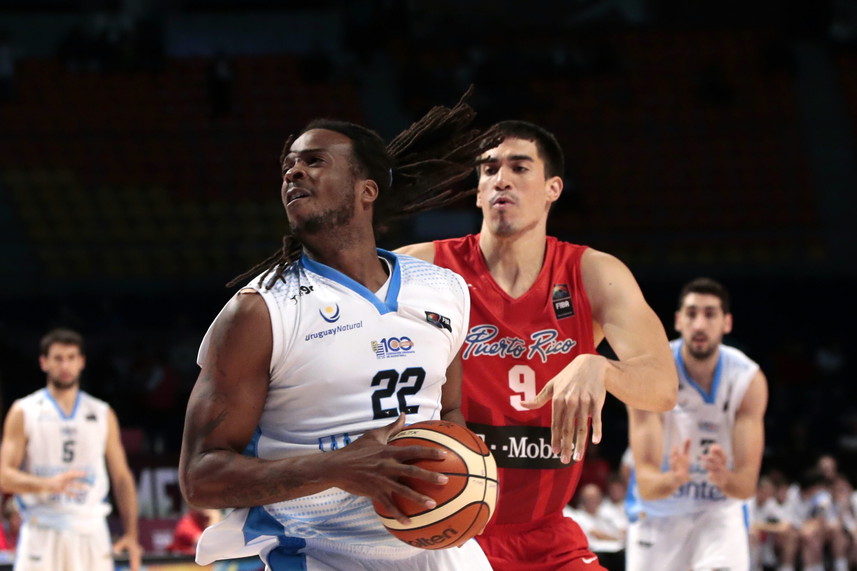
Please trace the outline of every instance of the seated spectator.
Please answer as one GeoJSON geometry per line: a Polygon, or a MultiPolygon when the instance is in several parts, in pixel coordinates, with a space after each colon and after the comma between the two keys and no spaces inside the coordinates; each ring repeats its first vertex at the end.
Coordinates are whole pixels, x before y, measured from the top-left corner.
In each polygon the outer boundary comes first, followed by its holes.
{"type": "Polygon", "coordinates": [[[177,522],[172,543],[167,547],[167,551],[171,553],[190,555],[195,555],[197,543],[201,534],[205,528],[218,522],[221,518],[219,510],[213,509],[201,509],[189,508],[182,518],[177,522]]]}
{"type": "MultiPolygon", "coordinates": [[[[167,549],[169,553],[195,556],[196,548],[199,537],[204,529],[219,522],[224,515],[218,509],[199,509],[189,508],[183,517],[176,524],[173,541],[167,549]]],[[[265,571],[265,566],[258,557],[247,557],[247,558],[216,561],[212,567],[213,571],[265,571]]]]}
{"type": "Polygon", "coordinates": [[[834,559],[834,571],[848,571],[845,555],[847,548],[847,535],[836,515],[831,494],[827,487],[827,478],[818,468],[808,470],[802,477],[797,494],[795,517],[799,525],[803,571],[824,571],[824,549],[829,546],[834,559]]]}
{"type": "Polygon", "coordinates": [[[833,508],[840,525],[844,531],[845,546],[839,556],[845,559],[846,563],[839,563],[840,568],[850,569],[857,564],[857,517],[852,502],[854,488],[846,477],[839,475],[833,479],[832,490],[833,508]]]}
{"type": "Polygon", "coordinates": [[[616,528],[621,530],[623,533],[627,530],[628,524],[628,519],[625,505],[627,493],[627,485],[623,476],[618,472],[614,472],[607,481],[607,494],[602,503],[602,509],[606,517],[613,521],[616,528]]]}
{"type": "Polygon", "coordinates": [[[564,510],[564,514],[578,523],[586,535],[589,543],[590,550],[597,555],[602,566],[612,571],[624,570],[625,529],[620,529],[609,508],[605,509],[602,492],[598,486],[590,483],[585,485],[580,491],[577,510],[568,505],[564,510]]]}
{"type": "Polygon", "coordinates": [[[762,476],[758,483],[756,496],[749,501],[751,569],[757,571],[767,568],[775,568],[779,571],[793,571],[797,553],[799,537],[791,518],[789,505],[786,501],[788,482],[780,473],[775,473],[770,476],[762,476]]]}

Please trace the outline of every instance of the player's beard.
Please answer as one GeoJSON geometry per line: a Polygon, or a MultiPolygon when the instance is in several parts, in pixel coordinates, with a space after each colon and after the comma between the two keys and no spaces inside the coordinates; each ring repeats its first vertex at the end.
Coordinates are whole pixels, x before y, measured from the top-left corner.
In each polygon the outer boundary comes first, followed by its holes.
{"type": "Polygon", "coordinates": [[[511,236],[515,234],[517,229],[514,224],[510,221],[506,219],[501,219],[496,221],[494,225],[494,233],[498,236],[503,237],[507,237],[511,236]]]}
{"type": "Polygon", "coordinates": [[[64,381],[58,378],[49,376],[48,379],[48,384],[52,387],[57,390],[69,390],[78,386],[79,381],[79,377],[76,377],[68,381],[64,381]]]}
{"type": "Polygon", "coordinates": [[[698,361],[704,361],[709,359],[716,353],[720,343],[720,340],[714,340],[708,339],[706,343],[702,345],[702,347],[698,349],[695,347],[693,341],[685,342],[688,353],[692,358],[698,361]]]}
{"type": "Polygon", "coordinates": [[[302,239],[327,231],[333,231],[349,222],[353,218],[355,209],[353,198],[354,197],[344,193],[340,202],[332,207],[319,213],[312,215],[300,222],[289,221],[291,226],[292,232],[297,238],[302,239]]]}

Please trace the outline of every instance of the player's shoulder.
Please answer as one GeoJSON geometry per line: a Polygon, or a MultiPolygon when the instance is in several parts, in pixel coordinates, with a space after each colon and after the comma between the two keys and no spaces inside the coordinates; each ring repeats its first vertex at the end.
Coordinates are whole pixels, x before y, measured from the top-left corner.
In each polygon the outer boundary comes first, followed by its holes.
{"type": "Polygon", "coordinates": [[[311,283],[306,271],[300,263],[296,261],[290,264],[280,272],[261,273],[251,280],[238,291],[242,293],[256,293],[268,298],[277,300],[284,299],[288,301],[294,301],[294,299],[311,291],[319,285],[318,283],[311,283]]]}
{"type": "Polygon", "coordinates": [[[754,369],[760,367],[757,363],[745,353],[741,350],[735,347],[723,344],[721,344],[720,349],[724,362],[732,366],[742,368],[750,368],[754,369]]]}
{"type": "Polygon", "coordinates": [[[583,272],[609,272],[619,270],[627,270],[626,264],[617,256],[611,253],[588,246],[559,241],[556,246],[561,249],[578,254],[580,258],[583,272]]]}
{"type": "Polygon", "coordinates": [[[392,251],[393,254],[400,255],[405,255],[429,262],[433,262],[434,260],[436,249],[434,242],[421,242],[402,246],[392,251]]]}
{"type": "Polygon", "coordinates": [[[79,393],[79,404],[84,405],[95,407],[106,408],[110,408],[110,405],[104,400],[89,393],[85,391],[81,390],[79,393]]]}
{"type": "Polygon", "coordinates": [[[13,402],[12,407],[26,408],[40,404],[41,402],[50,400],[49,394],[45,388],[40,388],[33,392],[17,399],[13,402]]]}
{"type": "Polygon", "coordinates": [[[464,281],[460,275],[449,269],[435,265],[422,259],[401,253],[391,253],[396,259],[403,284],[421,284],[430,287],[436,287],[440,286],[461,288],[464,281]]]}

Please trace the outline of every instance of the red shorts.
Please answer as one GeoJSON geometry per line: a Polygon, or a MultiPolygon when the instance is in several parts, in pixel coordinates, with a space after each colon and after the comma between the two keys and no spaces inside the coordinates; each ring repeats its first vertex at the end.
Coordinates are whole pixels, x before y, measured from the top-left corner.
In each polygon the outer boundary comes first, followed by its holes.
{"type": "Polygon", "coordinates": [[[586,536],[576,522],[559,512],[534,521],[521,524],[491,525],[484,534],[477,536],[478,541],[495,571],[607,571],[599,563],[596,555],[589,550],[586,536]]]}

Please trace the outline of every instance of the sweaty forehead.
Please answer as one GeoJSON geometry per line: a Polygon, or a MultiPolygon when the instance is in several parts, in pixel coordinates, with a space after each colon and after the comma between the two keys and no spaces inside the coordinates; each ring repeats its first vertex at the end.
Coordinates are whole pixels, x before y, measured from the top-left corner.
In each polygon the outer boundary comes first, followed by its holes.
{"type": "Polygon", "coordinates": [[[491,162],[521,160],[531,160],[535,162],[541,162],[535,142],[529,140],[511,137],[506,137],[499,146],[489,150],[482,155],[481,160],[491,162]]]}
{"type": "Polygon", "coordinates": [[[300,135],[290,146],[289,154],[298,154],[316,150],[321,150],[330,152],[336,154],[350,154],[352,146],[351,139],[345,135],[338,132],[325,129],[312,129],[300,135]]]}

